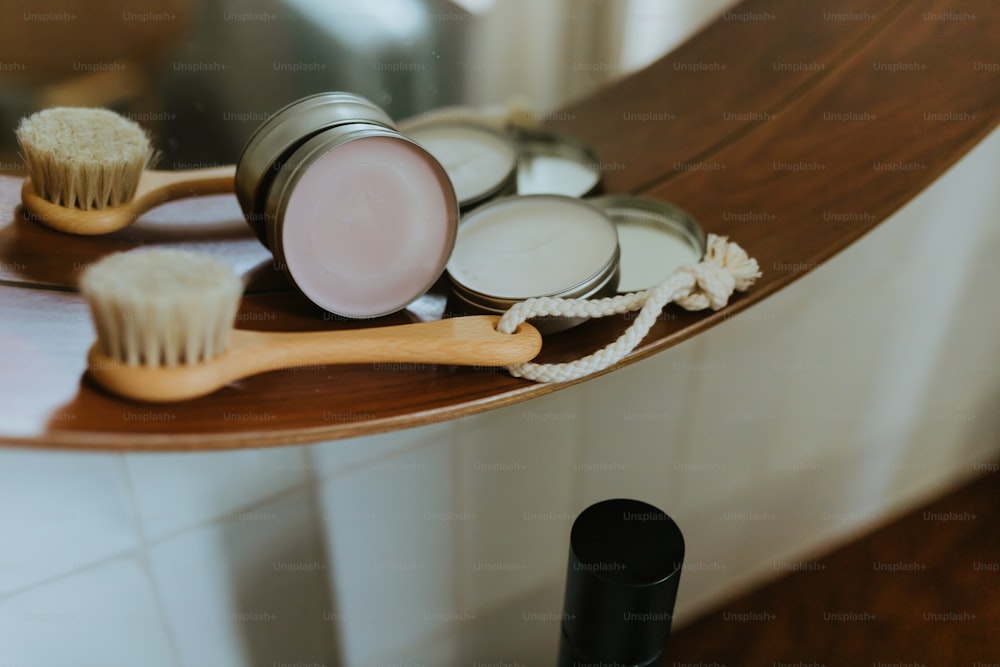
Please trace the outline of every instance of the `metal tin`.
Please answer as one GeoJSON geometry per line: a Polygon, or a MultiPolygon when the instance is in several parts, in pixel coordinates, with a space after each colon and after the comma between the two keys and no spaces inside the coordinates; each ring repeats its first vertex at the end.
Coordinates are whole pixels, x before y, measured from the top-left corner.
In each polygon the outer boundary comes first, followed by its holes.
{"type": "Polygon", "coordinates": [[[373,103],[351,93],[325,93],[300,100],[281,109],[258,129],[245,146],[236,170],[236,192],[248,223],[298,289],[320,307],[348,318],[375,317],[399,310],[426,292],[443,273],[454,244],[459,215],[458,203],[445,170],[422,146],[395,130],[390,118],[373,103]],[[371,178],[361,182],[353,160],[370,158],[373,151],[380,156],[367,163],[371,178]],[[301,194],[297,217],[289,211],[298,188],[301,194]],[[350,201],[357,194],[359,207],[352,211],[350,201]],[[289,237],[289,215],[293,215],[294,230],[289,237]],[[350,156],[349,169],[340,162],[350,156]],[[364,303],[365,295],[371,295],[371,304],[364,303]],[[345,250],[349,238],[355,245],[345,250]],[[332,196],[338,186],[344,192],[332,196]]]}
{"type": "Polygon", "coordinates": [[[422,145],[441,162],[452,181],[463,214],[488,201],[516,193],[517,184],[517,169],[519,156],[516,147],[508,136],[481,123],[473,121],[431,120],[412,125],[407,131],[407,135],[422,145]]]}
{"type": "MultiPolygon", "coordinates": [[[[614,295],[617,289],[619,266],[619,250],[617,233],[612,222],[602,210],[583,200],[560,195],[516,195],[485,204],[465,217],[459,231],[454,252],[447,268],[455,296],[476,311],[501,314],[513,305],[530,297],[599,298],[614,295]],[[570,260],[577,262],[565,283],[556,285],[549,279],[541,281],[551,283],[535,292],[521,277],[527,272],[551,275],[555,266],[566,266],[570,260]],[[570,246],[589,246],[584,258],[570,246]]],[[[583,322],[581,318],[552,317],[532,321],[544,334],[562,331],[583,322]]]]}
{"type": "Polygon", "coordinates": [[[235,176],[235,192],[246,219],[260,240],[268,246],[264,205],[270,185],[285,160],[302,144],[318,133],[338,125],[363,122],[395,130],[393,120],[380,108],[365,98],[349,92],[324,92],[300,99],[287,105],[276,112],[258,127],[245,146],[238,161],[235,176]]]}
{"type": "Polygon", "coordinates": [[[692,216],[673,204],[647,197],[628,195],[608,195],[587,200],[607,213],[617,227],[621,252],[621,275],[618,288],[620,293],[638,291],[653,287],[669,277],[680,266],[700,261],[706,249],[705,233],[692,216]]]}
{"type": "Polygon", "coordinates": [[[590,147],[570,137],[534,129],[515,128],[511,132],[519,151],[517,183],[517,193],[522,194],[559,194],[577,197],[583,197],[596,191],[600,184],[602,173],[599,159],[590,147]]]}

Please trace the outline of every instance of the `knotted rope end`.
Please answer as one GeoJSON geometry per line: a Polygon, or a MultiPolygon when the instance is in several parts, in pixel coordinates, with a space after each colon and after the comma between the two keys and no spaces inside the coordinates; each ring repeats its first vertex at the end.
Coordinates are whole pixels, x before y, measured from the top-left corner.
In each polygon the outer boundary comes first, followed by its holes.
{"type": "Polygon", "coordinates": [[[745,250],[735,242],[730,242],[727,237],[713,234],[708,234],[704,261],[707,261],[727,270],[733,277],[735,290],[742,292],[747,290],[762,274],[757,261],[749,256],[745,250]]]}

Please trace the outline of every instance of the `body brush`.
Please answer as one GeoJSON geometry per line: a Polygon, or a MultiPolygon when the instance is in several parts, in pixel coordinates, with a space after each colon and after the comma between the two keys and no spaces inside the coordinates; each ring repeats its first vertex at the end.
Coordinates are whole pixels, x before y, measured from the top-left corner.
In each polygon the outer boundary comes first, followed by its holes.
{"type": "Polygon", "coordinates": [[[208,394],[237,379],[262,372],[305,365],[388,362],[469,365],[508,365],[527,361],[536,356],[541,347],[541,335],[529,324],[523,324],[511,335],[496,331],[497,316],[468,316],[421,323],[327,332],[278,333],[232,329],[244,285],[228,266],[209,256],[185,251],[153,249],[111,254],[87,269],[79,282],[95,323],[98,338],[88,354],[88,373],[97,383],[120,396],[150,402],[168,402],[185,400],[208,394]]]}
{"type": "Polygon", "coordinates": [[[167,201],[192,196],[233,192],[235,166],[179,171],[157,171],[149,169],[155,153],[145,132],[138,124],[107,109],[56,107],[43,110],[23,119],[16,130],[17,139],[29,173],[22,188],[22,205],[32,217],[52,229],[77,235],[95,235],[111,233],[127,226],[147,210],[167,201]]]}

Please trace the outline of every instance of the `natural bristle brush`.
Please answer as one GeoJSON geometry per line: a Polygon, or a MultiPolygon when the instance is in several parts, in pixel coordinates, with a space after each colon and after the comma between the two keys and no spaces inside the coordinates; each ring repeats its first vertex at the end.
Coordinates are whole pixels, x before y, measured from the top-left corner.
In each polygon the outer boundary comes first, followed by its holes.
{"type": "Polygon", "coordinates": [[[497,316],[468,316],[421,323],[328,332],[276,333],[233,329],[243,282],[225,265],[212,257],[186,251],[155,249],[112,254],[87,269],[81,277],[81,290],[89,305],[98,336],[88,355],[88,373],[99,384],[120,396],[148,402],[182,401],[208,394],[237,379],[272,370],[307,365],[385,362],[501,366],[525,362],[535,357],[541,349],[541,335],[529,324],[522,324],[512,335],[496,331],[497,316]]]}
{"type": "Polygon", "coordinates": [[[166,201],[192,196],[233,192],[235,166],[179,171],[156,171],[149,169],[155,153],[145,132],[138,124],[107,109],[56,107],[43,110],[22,119],[15,133],[29,174],[22,188],[22,205],[35,219],[53,229],[77,235],[96,235],[114,232],[130,224],[144,212],[166,201]]]}

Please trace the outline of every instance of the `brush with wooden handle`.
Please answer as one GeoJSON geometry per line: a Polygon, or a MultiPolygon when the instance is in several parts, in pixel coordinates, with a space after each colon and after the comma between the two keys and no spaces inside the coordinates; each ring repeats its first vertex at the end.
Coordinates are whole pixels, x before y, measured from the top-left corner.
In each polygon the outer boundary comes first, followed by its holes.
{"type": "Polygon", "coordinates": [[[15,133],[29,173],[22,188],[22,203],[26,211],[43,224],[59,231],[80,235],[98,235],[114,232],[130,224],[149,209],[171,200],[201,195],[231,193],[234,189],[235,166],[175,171],[158,171],[149,169],[155,153],[145,132],[138,124],[109,110],[93,108],[56,107],[43,110],[22,119],[15,133]]]}
{"type": "Polygon", "coordinates": [[[243,285],[229,267],[207,255],[176,250],[154,249],[111,254],[83,272],[80,284],[95,323],[97,338],[88,355],[88,373],[96,382],[117,395],[148,402],[176,402],[208,394],[233,381],[262,372],[305,365],[386,362],[501,366],[529,361],[541,350],[541,337],[536,328],[524,323],[513,335],[496,331],[497,316],[467,316],[422,323],[329,332],[276,333],[232,329],[243,285]]]}

